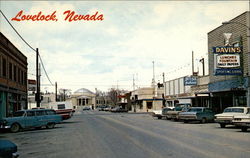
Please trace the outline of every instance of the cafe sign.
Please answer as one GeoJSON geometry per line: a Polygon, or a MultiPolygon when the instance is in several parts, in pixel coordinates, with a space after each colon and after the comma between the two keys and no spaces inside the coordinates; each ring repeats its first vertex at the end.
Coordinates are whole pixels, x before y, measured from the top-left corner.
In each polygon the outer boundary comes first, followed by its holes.
{"type": "Polygon", "coordinates": [[[213,47],[215,71],[215,75],[242,75],[242,72],[240,59],[240,55],[242,52],[242,47],[226,46],[218,47],[213,47]]]}

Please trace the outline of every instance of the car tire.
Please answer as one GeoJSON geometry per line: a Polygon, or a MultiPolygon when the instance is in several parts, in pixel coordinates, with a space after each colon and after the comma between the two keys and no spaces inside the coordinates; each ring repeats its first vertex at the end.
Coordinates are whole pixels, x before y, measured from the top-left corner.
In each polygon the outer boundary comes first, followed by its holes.
{"type": "Polygon", "coordinates": [[[220,123],[220,127],[223,128],[225,128],[226,124],[222,123],[220,123]]]}
{"type": "Polygon", "coordinates": [[[203,124],[206,123],[206,118],[201,118],[203,119],[199,122],[203,124]]]}
{"type": "Polygon", "coordinates": [[[160,116],[158,116],[158,119],[162,119],[162,117],[160,116]]]}
{"type": "Polygon", "coordinates": [[[47,129],[51,129],[55,127],[55,123],[48,123],[46,126],[47,129]]]}
{"type": "Polygon", "coordinates": [[[20,125],[17,123],[15,123],[11,125],[10,130],[12,133],[15,133],[19,131],[20,129],[20,125]]]}
{"type": "Polygon", "coordinates": [[[247,127],[241,127],[241,131],[243,132],[247,132],[247,127]]]}

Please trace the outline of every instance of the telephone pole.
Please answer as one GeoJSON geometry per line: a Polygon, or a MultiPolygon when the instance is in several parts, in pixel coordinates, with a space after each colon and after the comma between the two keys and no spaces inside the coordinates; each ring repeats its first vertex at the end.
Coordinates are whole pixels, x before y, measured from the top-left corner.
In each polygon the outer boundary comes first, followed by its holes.
{"type": "Polygon", "coordinates": [[[36,100],[37,107],[40,107],[40,79],[39,64],[39,52],[37,47],[36,50],[36,76],[37,90],[35,98],[36,100]]]}

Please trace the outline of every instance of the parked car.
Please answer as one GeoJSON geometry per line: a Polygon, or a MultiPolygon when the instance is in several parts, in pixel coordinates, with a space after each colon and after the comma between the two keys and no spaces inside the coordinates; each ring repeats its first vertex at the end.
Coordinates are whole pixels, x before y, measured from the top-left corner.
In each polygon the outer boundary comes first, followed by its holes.
{"type": "Polygon", "coordinates": [[[9,129],[10,129],[11,132],[17,132],[21,129],[28,128],[40,128],[44,126],[47,128],[54,128],[54,126],[62,121],[62,116],[56,114],[55,110],[51,109],[33,109],[29,110],[22,110],[15,112],[13,117],[9,117],[1,119],[0,122],[0,128],[9,129]]]}
{"type": "Polygon", "coordinates": [[[187,112],[183,112],[179,113],[179,119],[184,121],[184,123],[186,123],[190,121],[201,121],[199,122],[204,123],[210,121],[214,121],[214,117],[215,113],[210,109],[205,107],[191,107],[187,112]]]}
{"type": "Polygon", "coordinates": [[[225,109],[224,109],[223,113],[215,115],[215,122],[219,123],[221,128],[225,128],[226,125],[233,124],[232,121],[234,117],[244,115],[250,110],[250,107],[229,107],[225,109]]]}
{"type": "Polygon", "coordinates": [[[110,106],[106,106],[108,107],[104,108],[104,111],[111,111],[112,107],[110,106]]]}
{"type": "Polygon", "coordinates": [[[55,110],[56,112],[56,114],[61,115],[63,120],[65,120],[70,119],[73,115],[75,111],[76,110],[70,109],[58,109],[60,110],[55,110]]]}
{"type": "Polygon", "coordinates": [[[0,158],[16,158],[20,155],[17,152],[17,145],[12,142],[8,140],[0,140],[0,158]]]}
{"type": "Polygon", "coordinates": [[[158,119],[162,119],[162,110],[153,110],[152,115],[152,117],[157,117],[158,119]]]}
{"type": "Polygon", "coordinates": [[[83,109],[83,111],[91,110],[92,109],[88,106],[84,106],[83,109]]]}
{"type": "Polygon", "coordinates": [[[167,118],[166,117],[167,112],[172,110],[172,108],[166,107],[162,108],[164,109],[157,110],[153,110],[152,115],[152,117],[157,117],[158,119],[162,119],[163,117],[167,118]]]}
{"type": "Polygon", "coordinates": [[[105,107],[106,108],[108,107],[106,105],[102,105],[98,107],[99,112],[100,111],[104,111],[105,107]]]}
{"type": "Polygon", "coordinates": [[[167,113],[173,110],[173,109],[168,107],[164,107],[162,110],[162,117],[167,118],[167,113]]]}
{"type": "Polygon", "coordinates": [[[232,121],[233,124],[242,128],[240,129],[244,132],[246,132],[249,127],[250,129],[250,110],[249,107],[247,113],[242,115],[238,115],[234,116],[234,119],[232,121]]]}
{"type": "Polygon", "coordinates": [[[129,111],[120,107],[116,107],[112,109],[111,108],[111,112],[127,112],[129,111]]]}
{"type": "Polygon", "coordinates": [[[166,114],[166,118],[169,119],[174,119],[176,121],[180,120],[179,119],[179,113],[184,112],[186,112],[189,108],[191,105],[192,104],[181,104],[177,105],[173,110],[167,112],[166,114]]]}

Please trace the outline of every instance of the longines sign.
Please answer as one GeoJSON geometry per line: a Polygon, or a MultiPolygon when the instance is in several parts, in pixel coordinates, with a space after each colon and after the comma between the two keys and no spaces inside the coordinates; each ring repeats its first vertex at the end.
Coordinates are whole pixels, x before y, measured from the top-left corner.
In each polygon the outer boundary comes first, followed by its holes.
{"type": "Polygon", "coordinates": [[[213,47],[215,71],[215,75],[242,75],[242,72],[240,59],[240,55],[242,52],[242,47],[224,46],[222,47],[213,47]]]}

